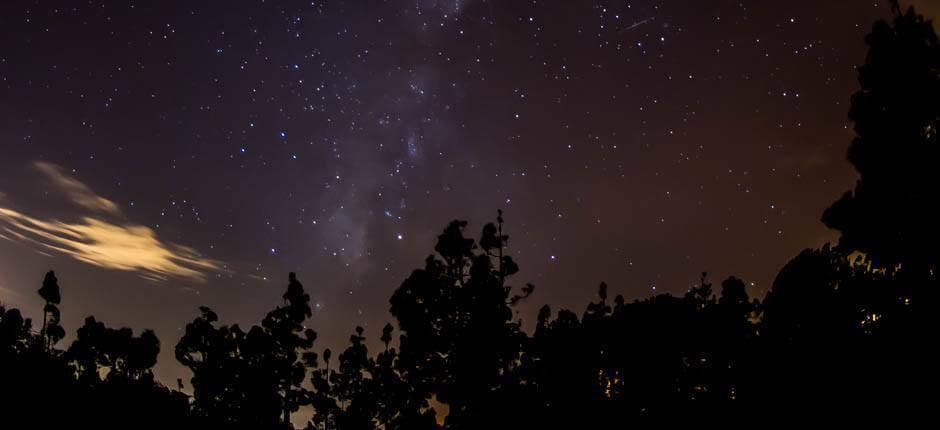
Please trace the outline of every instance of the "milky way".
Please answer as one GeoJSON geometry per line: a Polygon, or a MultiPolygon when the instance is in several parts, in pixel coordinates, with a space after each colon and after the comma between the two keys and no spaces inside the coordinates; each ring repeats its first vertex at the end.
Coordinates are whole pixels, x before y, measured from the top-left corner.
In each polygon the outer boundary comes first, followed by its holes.
{"type": "Polygon", "coordinates": [[[821,211],[854,183],[854,173],[843,157],[852,133],[847,117],[849,95],[856,89],[855,66],[864,60],[863,39],[874,19],[891,14],[886,1],[482,1],[34,1],[13,1],[0,7],[0,298],[37,315],[40,308],[35,292],[45,270],[56,269],[62,286],[64,326],[71,332],[88,313],[113,325],[155,329],[164,344],[157,375],[168,382],[186,376],[172,358],[172,347],[200,304],[213,307],[226,322],[252,323],[277,304],[290,272],[295,270],[316,303],[312,326],[321,333],[320,347],[338,346],[358,323],[373,340],[389,317],[387,297],[433,248],[434,238],[450,219],[468,219],[474,235],[503,208],[512,252],[522,267],[515,284],[535,283],[536,294],[517,309],[527,322],[542,303],[582,310],[602,280],[630,299],[661,291],[682,294],[707,270],[713,279],[733,274],[747,280],[751,295],[763,294],[786,259],[835,237],[818,222],[821,211]]]}

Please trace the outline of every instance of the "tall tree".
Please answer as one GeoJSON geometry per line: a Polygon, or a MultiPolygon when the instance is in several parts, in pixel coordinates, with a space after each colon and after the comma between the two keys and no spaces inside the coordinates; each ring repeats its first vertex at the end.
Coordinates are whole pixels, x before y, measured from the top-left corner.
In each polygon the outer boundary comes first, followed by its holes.
{"type": "Polygon", "coordinates": [[[452,221],[438,238],[435,248],[438,254],[427,257],[424,269],[415,270],[394,293],[390,301],[392,314],[396,317],[402,330],[400,360],[407,370],[403,376],[411,385],[425,391],[424,396],[436,395],[439,400],[449,404],[448,425],[453,428],[475,427],[486,408],[486,404],[493,401],[492,392],[509,383],[514,373],[525,336],[519,329],[519,323],[512,321],[513,314],[510,306],[533,292],[530,284],[523,288],[520,295],[513,296],[506,280],[518,271],[518,267],[510,256],[503,252],[508,237],[502,233],[502,214],[497,219],[499,225],[487,224],[483,229],[479,245],[472,239],[464,236],[467,221],[452,221]]]}
{"type": "Polygon", "coordinates": [[[338,416],[337,427],[343,430],[370,430],[377,427],[376,419],[378,412],[379,394],[376,390],[374,377],[375,369],[375,362],[368,354],[362,327],[355,327],[355,333],[350,336],[350,345],[346,350],[339,354],[338,369],[331,376],[335,396],[341,406],[341,412],[338,416]]]}
{"type": "Polygon", "coordinates": [[[216,326],[219,317],[209,308],[201,307],[202,315],[186,326],[186,331],[176,347],[177,360],[193,371],[194,407],[197,413],[226,425],[251,425],[257,428],[290,427],[290,414],[309,401],[309,394],[303,386],[307,367],[316,367],[317,355],[310,350],[317,336],[316,332],[302,324],[311,314],[308,295],[294,273],[289,273],[287,289],[283,296],[284,304],[267,313],[260,326],[254,326],[246,333],[237,326],[216,326]]]}
{"type": "Polygon", "coordinates": [[[883,20],[877,21],[865,41],[869,48],[865,63],[857,71],[861,88],[852,97],[849,115],[857,135],[848,149],[848,159],[860,175],[854,190],[847,192],[824,212],[822,219],[827,226],[841,232],[840,247],[865,253],[876,267],[893,270],[900,265],[902,271],[924,278],[929,271],[936,269],[940,252],[940,226],[936,223],[940,216],[940,171],[937,167],[940,154],[940,44],[931,22],[910,8],[903,14],[895,1],[893,25],[883,20]]]}
{"type": "Polygon", "coordinates": [[[53,345],[65,335],[64,329],[60,324],[60,312],[57,305],[60,304],[61,298],[60,289],[54,271],[49,271],[46,274],[38,293],[45,302],[43,310],[43,323],[41,331],[42,346],[44,350],[50,350],[53,345]]]}
{"type": "Polygon", "coordinates": [[[246,375],[241,374],[246,367],[241,351],[246,335],[238,326],[217,326],[218,315],[208,307],[200,307],[201,315],[186,325],[184,334],[175,347],[175,358],[192,372],[191,384],[193,388],[193,408],[196,415],[210,420],[213,425],[219,426],[240,424],[242,412],[253,411],[256,405],[246,405],[244,383],[246,375]]]}
{"type": "Polygon", "coordinates": [[[78,329],[76,338],[66,352],[66,358],[74,364],[79,373],[79,377],[87,383],[96,383],[103,373],[108,380],[138,380],[150,375],[152,367],[156,364],[160,349],[159,340],[152,330],[145,330],[138,336],[134,336],[132,328],[113,329],[106,327],[104,323],[96,320],[94,316],[90,316],[85,319],[83,326],[78,329]]]}
{"type": "Polygon", "coordinates": [[[289,425],[291,413],[297,411],[306,400],[307,390],[302,386],[306,375],[305,362],[316,361],[316,355],[309,351],[318,336],[314,330],[304,326],[304,321],[313,314],[309,304],[310,298],[293,272],[289,274],[287,290],[283,295],[284,305],[280,306],[268,313],[262,322],[262,326],[271,335],[271,364],[275,372],[282,405],[283,417],[282,424],[289,425]]]}

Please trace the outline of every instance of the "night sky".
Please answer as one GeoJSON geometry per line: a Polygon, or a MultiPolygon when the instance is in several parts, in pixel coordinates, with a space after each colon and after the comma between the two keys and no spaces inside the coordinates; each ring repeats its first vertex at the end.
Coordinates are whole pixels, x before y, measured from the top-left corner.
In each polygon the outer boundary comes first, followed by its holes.
{"type": "MultiPolygon", "coordinates": [[[[63,324],[71,334],[89,313],[111,325],[155,329],[163,344],[156,375],[166,382],[190,378],[171,355],[184,326],[207,304],[227,323],[253,324],[280,302],[289,271],[296,271],[315,304],[311,326],[321,334],[316,348],[341,348],[356,324],[374,341],[389,320],[388,297],[433,248],[435,237],[452,218],[467,219],[473,236],[503,208],[512,252],[522,269],[514,284],[535,283],[536,293],[517,309],[529,328],[536,309],[544,303],[582,311],[602,280],[629,299],[661,292],[684,293],[705,270],[716,283],[731,274],[746,280],[750,294],[763,296],[779,268],[799,251],[837,238],[818,221],[823,209],[854,184],[855,174],[843,155],[853,135],[847,116],[849,95],[857,88],[855,68],[865,57],[863,38],[876,18],[890,16],[888,1],[745,0],[527,1],[503,0],[313,1],[4,1],[0,7],[0,299],[36,318],[42,314],[37,291],[45,271],[55,269],[62,285],[63,324]]],[[[940,16],[940,1],[921,0],[931,16],[940,16]]]]}

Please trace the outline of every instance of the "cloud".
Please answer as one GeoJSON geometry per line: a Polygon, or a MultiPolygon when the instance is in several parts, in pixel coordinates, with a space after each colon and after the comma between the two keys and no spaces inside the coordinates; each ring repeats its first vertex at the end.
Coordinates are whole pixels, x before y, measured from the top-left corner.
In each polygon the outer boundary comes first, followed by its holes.
{"type": "Polygon", "coordinates": [[[72,202],[87,209],[98,212],[108,213],[114,215],[120,215],[121,212],[118,206],[112,201],[97,195],[88,187],[83,183],[71,177],[65,175],[60,167],[50,163],[44,162],[35,162],[34,165],[37,169],[48,176],[52,181],[58,187],[69,196],[72,202]]]}
{"type": "Polygon", "coordinates": [[[162,281],[175,278],[199,282],[206,281],[206,272],[220,269],[220,263],[205,257],[193,248],[161,241],[151,228],[124,220],[114,221],[103,219],[100,215],[121,215],[121,210],[115,203],[94,193],[83,183],[63,174],[61,167],[48,163],[36,163],[35,167],[48,176],[64,192],[71,202],[96,214],[82,216],[78,222],[68,222],[52,219],[40,219],[16,210],[0,206],[0,235],[9,240],[34,244],[46,250],[56,251],[92,265],[112,269],[138,272],[140,276],[155,281],[162,281]]]}

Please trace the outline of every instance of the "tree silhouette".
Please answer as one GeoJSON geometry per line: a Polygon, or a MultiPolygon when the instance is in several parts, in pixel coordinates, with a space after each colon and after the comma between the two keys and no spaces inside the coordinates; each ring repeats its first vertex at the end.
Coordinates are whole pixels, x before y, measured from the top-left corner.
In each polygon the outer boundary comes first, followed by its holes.
{"type": "Polygon", "coordinates": [[[208,307],[200,307],[201,315],[186,326],[184,334],[177,344],[175,350],[177,360],[192,371],[193,401],[193,412],[217,425],[228,426],[239,424],[241,414],[248,406],[243,404],[244,395],[241,391],[244,381],[239,374],[245,366],[240,357],[240,344],[244,342],[245,334],[237,325],[231,327],[225,326],[216,327],[215,323],[219,320],[217,314],[208,307]]]}
{"type": "Polygon", "coordinates": [[[376,416],[378,412],[378,394],[373,380],[375,363],[369,356],[363,335],[364,329],[356,326],[355,333],[349,337],[350,345],[346,350],[339,354],[337,371],[330,375],[334,395],[340,406],[336,420],[336,428],[346,430],[359,429],[363,430],[376,428],[376,416]]]}
{"type": "Polygon", "coordinates": [[[0,362],[6,363],[10,362],[16,357],[24,354],[29,347],[31,336],[31,330],[32,324],[30,319],[24,318],[19,310],[14,308],[7,309],[0,303],[0,362]]]}
{"type": "Polygon", "coordinates": [[[310,297],[305,293],[302,285],[297,279],[295,273],[290,273],[287,289],[283,296],[285,304],[268,313],[262,323],[271,338],[271,364],[277,373],[276,377],[283,414],[283,425],[290,425],[290,414],[296,411],[306,401],[307,393],[302,384],[306,376],[305,363],[311,364],[316,362],[317,355],[309,350],[318,336],[314,330],[305,327],[303,323],[312,313],[309,303],[310,297]]]}
{"type": "Polygon", "coordinates": [[[399,364],[397,350],[389,346],[391,342],[394,327],[388,322],[383,328],[381,339],[386,349],[379,353],[375,360],[372,373],[378,400],[376,417],[380,426],[385,429],[394,428],[399,428],[403,422],[401,412],[408,407],[408,396],[409,390],[407,385],[401,378],[397,368],[399,364]]]}
{"type": "Polygon", "coordinates": [[[330,383],[331,373],[329,365],[332,354],[331,349],[327,348],[322,353],[325,368],[317,368],[317,363],[311,364],[314,368],[311,373],[311,379],[310,381],[312,388],[308,394],[309,404],[314,408],[314,415],[309,423],[306,428],[311,430],[315,429],[320,430],[331,429],[336,427],[336,418],[340,411],[339,406],[336,400],[330,383]]]}
{"type": "Polygon", "coordinates": [[[311,351],[316,335],[302,324],[309,315],[309,299],[292,273],[283,302],[248,332],[218,323],[218,315],[203,306],[176,346],[176,358],[192,371],[192,400],[155,382],[152,370],[159,352],[159,341],[150,329],[136,336],[130,328],[111,328],[89,315],[65,353],[29,347],[44,337],[30,332],[31,323],[16,310],[0,308],[0,376],[5,383],[0,402],[18,416],[33,416],[39,408],[28,400],[40,398],[70,419],[43,418],[42,425],[60,427],[78,423],[117,429],[142,416],[150,417],[144,428],[290,429],[289,413],[305,405],[313,408],[310,430],[436,429],[436,412],[429,401],[433,396],[451,407],[444,428],[517,427],[570,428],[604,427],[632,420],[660,420],[679,415],[705,420],[731,417],[741,421],[787,410],[845,415],[862,404],[866,411],[882,415],[898,411],[882,392],[904,400],[912,387],[894,374],[913,356],[910,301],[897,281],[899,273],[874,269],[863,257],[851,262],[843,248],[807,249],[783,267],[763,302],[751,303],[745,282],[733,276],[724,280],[717,298],[706,275],[682,297],[661,294],[628,303],[620,294],[610,301],[608,284],[602,283],[580,318],[573,311],[542,306],[531,338],[510,317],[514,296],[505,282],[518,268],[497,248],[507,240],[496,225],[485,227],[486,247],[462,238],[463,222],[452,222],[438,240],[440,258],[428,257],[424,269],[413,272],[392,298],[393,312],[403,328],[394,348],[394,326],[386,323],[379,338],[383,349],[370,356],[363,327],[356,328],[333,370],[329,348],[319,356],[311,351]],[[503,265],[489,263],[501,257],[503,265]],[[311,379],[302,385],[308,369],[311,379]]]}
{"type": "Polygon", "coordinates": [[[452,221],[438,237],[435,250],[440,258],[432,255],[425,260],[425,269],[415,270],[394,293],[390,301],[392,315],[397,318],[401,331],[401,359],[408,368],[403,377],[427,399],[433,394],[440,400],[449,404],[448,428],[474,428],[479,425],[488,403],[493,401],[492,391],[511,383],[525,337],[517,322],[513,322],[510,306],[531,293],[533,287],[526,287],[518,299],[511,295],[511,287],[504,282],[519,270],[510,256],[502,254],[508,237],[502,234],[502,218],[500,213],[498,225],[488,224],[483,228],[479,247],[473,239],[464,237],[463,232],[467,225],[466,221],[452,221]]]}
{"type": "Polygon", "coordinates": [[[15,426],[28,422],[38,428],[124,428],[146,416],[145,422],[133,425],[143,428],[188,428],[189,403],[184,394],[171,391],[154,380],[152,370],[159,352],[159,341],[153,331],[146,330],[136,337],[130,328],[112,329],[90,316],[76,334],[76,339],[65,352],[55,348],[55,344],[64,336],[59,320],[57,305],[61,299],[55,273],[49,271],[38,294],[47,302],[44,310],[45,328],[36,333],[31,332],[31,320],[24,318],[18,310],[0,307],[0,406],[4,412],[4,424],[11,423],[15,426]]]}
{"type": "Polygon", "coordinates": [[[940,234],[936,221],[940,216],[940,171],[935,167],[940,155],[940,45],[931,23],[910,8],[903,14],[896,2],[893,25],[883,20],[877,21],[865,41],[869,48],[865,63],[858,70],[861,89],[852,96],[849,117],[854,123],[856,135],[849,148],[848,159],[860,175],[854,190],[847,192],[824,213],[822,219],[827,226],[841,232],[840,247],[863,252],[876,267],[893,270],[898,266],[904,271],[925,280],[929,270],[935,270],[938,262],[940,234]]]}
{"type": "Polygon", "coordinates": [[[90,383],[98,382],[103,373],[108,380],[122,379],[127,380],[138,380],[148,375],[151,369],[156,363],[160,348],[159,340],[152,330],[145,330],[136,338],[130,328],[112,329],[107,327],[92,316],[85,318],[84,325],[78,329],[76,339],[66,352],[66,359],[74,364],[80,376],[90,383]]]}
{"type": "Polygon", "coordinates": [[[49,271],[46,274],[38,293],[45,302],[43,310],[43,323],[41,331],[42,346],[44,350],[50,350],[55,343],[65,336],[64,330],[60,324],[60,312],[57,306],[61,300],[60,289],[54,271],[49,271]]]}
{"type": "Polygon", "coordinates": [[[193,372],[194,412],[220,426],[254,426],[258,428],[278,428],[290,426],[290,415],[303,405],[310,403],[310,393],[303,386],[307,367],[316,368],[317,355],[310,350],[317,337],[316,332],[302,324],[311,314],[308,295],[294,273],[289,273],[287,290],[283,296],[284,304],[267,313],[260,326],[254,326],[246,333],[238,326],[216,326],[218,315],[207,307],[200,308],[202,315],[186,326],[185,333],[176,346],[176,359],[193,372]]]}

